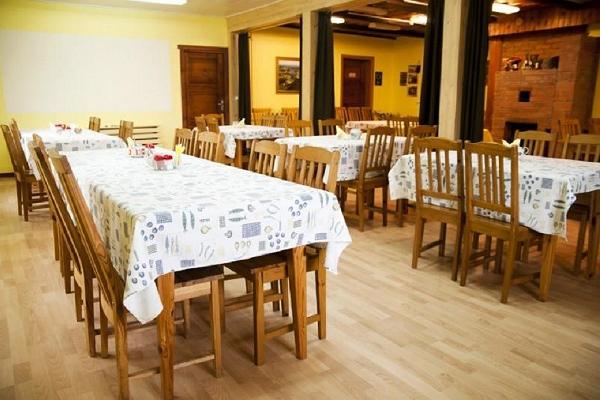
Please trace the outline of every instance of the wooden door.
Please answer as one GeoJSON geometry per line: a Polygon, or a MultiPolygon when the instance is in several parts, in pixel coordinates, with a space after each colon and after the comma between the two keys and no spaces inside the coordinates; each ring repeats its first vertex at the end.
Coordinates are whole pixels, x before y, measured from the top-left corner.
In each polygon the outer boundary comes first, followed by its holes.
{"type": "Polygon", "coordinates": [[[372,107],[373,68],[373,57],[368,57],[348,56],[342,55],[342,82],[341,86],[342,90],[341,96],[342,98],[341,105],[344,107],[372,107]]]}
{"type": "Polygon", "coordinates": [[[192,129],[195,125],[194,118],[203,114],[224,113],[226,123],[229,121],[228,108],[229,103],[228,96],[228,48],[193,46],[178,45],[180,52],[181,84],[182,92],[183,127],[192,129]]]}

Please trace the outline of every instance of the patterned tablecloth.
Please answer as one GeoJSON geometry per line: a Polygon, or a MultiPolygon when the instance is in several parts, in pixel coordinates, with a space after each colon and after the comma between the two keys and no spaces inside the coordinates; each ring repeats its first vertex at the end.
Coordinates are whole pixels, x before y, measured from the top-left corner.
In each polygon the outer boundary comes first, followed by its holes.
{"type": "Polygon", "coordinates": [[[155,171],[142,159],[129,158],[123,149],[101,151],[66,153],[76,178],[83,192],[109,251],[113,264],[125,281],[125,306],[141,322],[150,321],[160,313],[162,306],[155,282],[156,277],[172,271],[223,264],[316,242],[328,242],[326,265],[329,270],[336,270],[338,259],[343,249],[352,241],[335,195],[327,192],[184,155],[180,168],[172,171],[155,171]]]}
{"type": "MultiPolygon", "coordinates": [[[[340,164],[338,170],[338,181],[344,181],[356,179],[358,174],[360,160],[364,147],[364,139],[340,139],[333,135],[331,136],[319,136],[293,137],[277,139],[275,142],[288,145],[288,151],[291,152],[294,145],[302,147],[307,146],[321,147],[332,151],[336,150],[340,152],[340,164]]],[[[406,137],[396,137],[394,151],[392,158],[392,165],[402,154],[406,137]]]]}
{"type": "Polygon", "coordinates": [[[285,136],[285,129],[283,128],[252,125],[247,125],[239,127],[231,125],[224,126],[219,126],[220,132],[224,134],[224,141],[225,153],[228,158],[235,158],[236,140],[267,139],[280,138],[285,136]]]}
{"type": "Polygon", "coordinates": [[[357,128],[365,131],[372,128],[384,126],[388,126],[388,121],[386,120],[373,120],[369,121],[349,121],[345,124],[347,129],[357,128]]]}
{"type": "MultiPolygon", "coordinates": [[[[522,156],[519,161],[520,200],[519,219],[521,224],[541,233],[562,236],[566,236],[566,217],[568,209],[575,202],[577,194],[600,190],[600,163],[595,163],[551,158],[531,156],[522,156]]],[[[416,188],[414,155],[407,155],[401,157],[389,172],[390,188],[390,198],[395,199],[403,199],[416,200],[416,188]]],[[[456,153],[451,158],[451,171],[453,182],[455,182],[456,160],[456,153]]],[[[505,180],[510,182],[510,164],[506,163],[505,168],[505,180]]],[[[436,200],[436,204],[455,208],[456,204],[436,200]]],[[[508,206],[510,201],[509,185],[507,185],[506,200],[508,206]]],[[[422,158],[423,169],[426,169],[426,160],[422,158]]],[[[478,179],[474,179],[477,185],[478,179]]],[[[476,185],[475,191],[479,190],[476,185]]]]}
{"type": "Polygon", "coordinates": [[[75,151],[120,148],[126,147],[125,142],[116,136],[111,136],[86,129],[84,129],[79,133],[69,130],[57,132],[48,128],[32,131],[22,131],[22,145],[27,161],[35,176],[40,179],[39,173],[32,156],[30,153],[28,144],[32,139],[33,134],[37,133],[42,139],[48,149],[55,149],[58,151],[75,151]]]}

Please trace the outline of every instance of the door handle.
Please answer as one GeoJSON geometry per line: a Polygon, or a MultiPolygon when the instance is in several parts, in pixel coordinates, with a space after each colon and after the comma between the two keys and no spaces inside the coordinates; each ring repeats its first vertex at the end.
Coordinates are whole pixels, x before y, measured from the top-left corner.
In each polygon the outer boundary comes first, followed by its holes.
{"type": "Polygon", "coordinates": [[[224,111],[224,100],[222,99],[220,99],[217,104],[218,107],[221,113],[225,112],[224,111]]]}

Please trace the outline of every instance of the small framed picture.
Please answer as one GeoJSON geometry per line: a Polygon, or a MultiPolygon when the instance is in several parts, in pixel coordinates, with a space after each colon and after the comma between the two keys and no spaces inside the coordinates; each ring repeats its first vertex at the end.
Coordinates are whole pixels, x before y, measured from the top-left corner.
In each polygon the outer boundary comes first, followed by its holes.
{"type": "Polygon", "coordinates": [[[408,96],[412,97],[416,97],[417,95],[417,86],[409,86],[408,89],[408,96]]]}
{"type": "Polygon", "coordinates": [[[400,75],[400,86],[407,86],[408,74],[407,72],[401,72],[400,75]]]}
{"type": "Polygon", "coordinates": [[[300,92],[301,81],[300,78],[300,62],[299,58],[276,57],[276,93],[287,94],[285,93],[296,94],[300,92]]]}
{"type": "Polygon", "coordinates": [[[414,85],[418,84],[418,74],[416,73],[408,73],[408,84],[414,85]]]}
{"type": "Polygon", "coordinates": [[[421,65],[409,65],[408,70],[409,73],[416,73],[416,74],[420,73],[421,69],[421,65]]]}
{"type": "Polygon", "coordinates": [[[375,86],[382,86],[383,73],[381,71],[377,71],[376,73],[375,71],[375,86]]]}

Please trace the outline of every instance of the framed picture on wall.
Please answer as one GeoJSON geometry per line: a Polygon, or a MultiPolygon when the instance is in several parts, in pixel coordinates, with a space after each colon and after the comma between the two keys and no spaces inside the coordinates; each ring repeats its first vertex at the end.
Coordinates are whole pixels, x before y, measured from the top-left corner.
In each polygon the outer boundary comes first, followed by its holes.
{"type": "Polygon", "coordinates": [[[409,86],[408,89],[408,96],[415,97],[417,96],[417,86],[409,86]]]}
{"type": "Polygon", "coordinates": [[[421,69],[421,65],[409,65],[408,70],[409,73],[420,73],[421,69]]]}
{"type": "Polygon", "coordinates": [[[276,93],[285,94],[299,94],[301,85],[300,68],[300,62],[299,58],[276,57],[276,93]]]}
{"type": "Polygon", "coordinates": [[[400,75],[400,86],[406,86],[407,84],[408,77],[408,73],[406,72],[401,72],[400,75]]]}
{"type": "Polygon", "coordinates": [[[409,73],[408,76],[408,84],[418,84],[418,74],[416,73],[409,73]]]}

